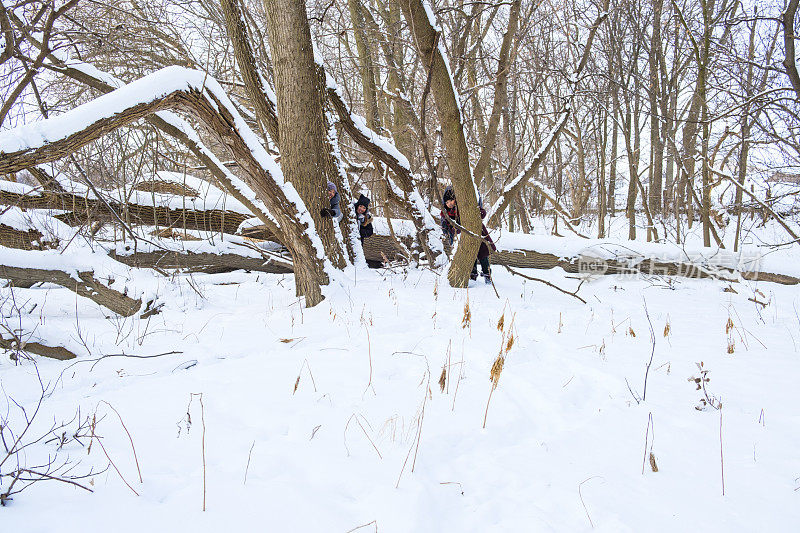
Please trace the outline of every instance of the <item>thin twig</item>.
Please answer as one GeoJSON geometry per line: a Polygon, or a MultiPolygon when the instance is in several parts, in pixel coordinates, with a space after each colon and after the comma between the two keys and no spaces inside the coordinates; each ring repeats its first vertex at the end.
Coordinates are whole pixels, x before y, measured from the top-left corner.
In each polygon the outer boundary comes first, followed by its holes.
{"type": "Polygon", "coordinates": [[[374,520],[370,522],[356,527],[344,533],[351,533],[356,530],[361,529],[368,526],[373,525],[375,526],[375,531],[377,532],[378,531],[377,524],[377,520],[374,520]]]}
{"type": "Polygon", "coordinates": [[[365,325],[366,332],[368,341],[368,348],[369,370],[369,380],[367,385],[364,391],[364,395],[370,387],[372,383],[373,368],[372,364],[371,351],[371,343],[370,339],[369,330],[367,326],[365,325]]]}
{"type": "MultiPolygon", "coordinates": [[[[644,451],[643,456],[642,475],[644,474],[646,461],[647,457],[647,448],[649,436],[649,430],[653,423],[653,417],[651,411],[648,416],[648,421],[646,431],[644,451]]],[[[654,426],[653,429],[654,431],[654,426]]]]}
{"type": "Polygon", "coordinates": [[[646,301],[643,296],[644,307],[647,319],[649,324],[651,337],[651,355],[646,367],[643,390],[642,401],[646,401],[647,382],[649,371],[653,361],[656,339],[652,323],[647,306],[646,301]]]}
{"type": "Polygon", "coordinates": [[[142,476],[137,455],[132,437],[125,424],[121,416],[117,410],[108,402],[102,399],[99,403],[103,403],[113,410],[118,417],[122,426],[128,437],[131,445],[140,482],[143,483],[142,476]]]}
{"type": "Polygon", "coordinates": [[[65,483],[71,484],[87,491],[93,493],[93,490],[68,478],[64,478],[50,475],[45,473],[39,472],[34,471],[29,469],[19,469],[18,474],[24,472],[33,475],[39,476],[43,478],[58,481],[65,483]]]}
{"type": "Polygon", "coordinates": [[[97,435],[93,435],[93,438],[96,439],[102,450],[106,456],[112,466],[122,480],[135,495],[139,497],[139,494],[126,480],[116,465],[111,458],[104,446],[101,439],[97,435]]]}
{"type": "Polygon", "coordinates": [[[80,362],[94,362],[90,369],[90,371],[102,360],[108,358],[117,357],[121,357],[141,359],[147,359],[160,357],[170,355],[178,354],[182,354],[182,351],[171,351],[153,355],[145,355],[123,354],[125,353],[117,354],[106,354],[99,358],[93,359],[89,359],[78,361],[72,364],[76,364],[80,362]]]}
{"type": "Polygon", "coordinates": [[[202,510],[205,511],[206,509],[206,496],[207,492],[206,477],[206,467],[205,444],[205,438],[206,428],[204,418],[204,414],[203,393],[199,393],[199,400],[201,407],[201,412],[202,434],[201,440],[202,448],[203,476],[203,506],[202,510]]]}
{"type": "Polygon", "coordinates": [[[250,463],[251,459],[252,452],[255,445],[255,440],[254,440],[249,451],[248,458],[245,471],[243,485],[246,485],[246,482],[250,463]]]}
{"type": "Polygon", "coordinates": [[[720,415],[720,427],[719,431],[720,441],[720,449],[721,471],[722,493],[723,497],[725,494],[724,469],[723,445],[722,436],[722,404],[720,401],[720,409],[719,407],[720,415]]]}
{"type": "Polygon", "coordinates": [[[602,476],[593,476],[586,479],[579,484],[579,495],[580,499],[590,523],[591,527],[594,528],[593,522],[589,514],[588,509],[583,499],[581,489],[582,485],[592,479],[597,478],[602,476]]]}

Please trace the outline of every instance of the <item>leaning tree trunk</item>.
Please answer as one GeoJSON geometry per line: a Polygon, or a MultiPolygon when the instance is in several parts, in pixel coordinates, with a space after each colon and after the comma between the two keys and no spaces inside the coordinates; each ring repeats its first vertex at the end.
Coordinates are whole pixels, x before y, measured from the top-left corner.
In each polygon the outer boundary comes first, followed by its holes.
{"type": "Polygon", "coordinates": [[[483,146],[480,156],[475,166],[475,180],[480,183],[489,167],[490,158],[495,146],[502,110],[507,107],[507,95],[508,77],[510,69],[510,53],[512,42],[516,34],[521,4],[521,0],[514,0],[511,5],[507,30],[503,38],[498,61],[496,80],[494,86],[494,99],[486,135],[482,142],[483,146]]]}
{"type": "Polygon", "coordinates": [[[480,244],[481,222],[476,195],[476,190],[469,162],[469,156],[464,133],[463,118],[439,36],[421,0],[401,0],[401,7],[407,21],[413,30],[416,46],[421,60],[426,68],[442,129],[446,157],[454,189],[458,202],[461,224],[472,236],[464,232],[452,260],[448,273],[448,279],[452,287],[466,287],[469,279],[469,275],[476,258],[480,244]]]}
{"type": "Polygon", "coordinates": [[[377,133],[381,132],[374,64],[366,33],[364,13],[365,8],[359,0],[347,0],[359,59],[359,68],[362,86],[364,105],[364,115],[368,127],[377,133]]]}
{"type": "Polygon", "coordinates": [[[32,126],[23,126],[0,134],[0,174],[13,172],[69,155],[85,145],[118,128],[160,111],[171,109],[184,111],[205,126],[216,143],[226,148],[237,161],[245,181],[255,194],[253,205],[263,202],[261,210],[266,208],[276,221],[268,224],[291,253],[302,292],[309,307],[322,300],[320,284],[329,282],[323,268],[324,252],[317,242],[311,220],[303,202],[291,183],[286,183],[279,168],[261,145],[253,141],[253,134],[217,82],[203,73],[175,67],[169,67],[61,115],[35,124],[37,135],[31,135],[32,126]],[[96,117],[95,123],[85,124],[85,115],[96,117]],[[157,84],[162,94],[151,90],[157,84]]]}

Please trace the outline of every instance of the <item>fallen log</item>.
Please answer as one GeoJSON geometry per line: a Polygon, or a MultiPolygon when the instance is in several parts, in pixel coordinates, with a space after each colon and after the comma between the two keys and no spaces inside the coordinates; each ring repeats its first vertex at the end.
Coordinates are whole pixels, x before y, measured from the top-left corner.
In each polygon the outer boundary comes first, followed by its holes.
{"type": "Polygon", "coordinates": [[[65,271],[5,265],[0,265],[0,278],[7,279],[13,286],[28,287],[36,283],[53,283],[69,289],[79,295],[87,298],[117,314],[125,317],[133,315],[142,308],[142,300],[134,299],[105,285],[94,277],[93,272],[89,271],[79,272],[76,279],[65,271]]]}
{"type": "Polygon", "coordinates": [[[214,273],[228,272],[239,269],[251,271],[281,274],[293,273],[290,264],[269,259],[249,257],[228,253],[222,254],[167,251],[141,252],[128,255],[121,255],[112,251],[109,255],[115,260],[132,267],[162,269],[185,269],[191,272],[214,273]]]}
{"type": "MultiPolygon", "coordinates": [[[[17,338],[7,339],[0,336],[0,348],[8,351],[21,352],[26,352],[44,357],[60,360],[68,360],[76,358],[76,354],[61,346],[50,346],[36,342],[19,342],[17,338]]],[[[15,353],[11,355],[12,360],[17,360],[18,357],[15,353]]]]}
{"type": "Polygon", "coordinates": [[[23,250],[40,250],[53,247],[55,243],[44,241],[42,233],[35,229],[22,230],[0,223],[0,245],[23,250]]]}
{"type": "Polygon", "coordinates": [[[728,267],[705,267],[699,264],[667,261],[658,261],[646,258],[636,262],[625,260],[611,260],[582,256],[564,258],[548,253],[544,253],[531,250],[518,250],[510,251],[502,250],[490,255],[490,263],[520,268],[549,269],[559,267],[569,273],[593,275],[642,274],[672,276],[692,278],[716,278],[731,282],[739,274],[745,279],[756,281],[767,281],[787,285],[800,284],[800,278],[778,273],[759,271],[738,271],[728,267]]]}
{"type": "Polygon", "coordinates": [[[225,210],[204,210],[182,209],[129,203],[125,204],[108,199],[104,202],[98,199],[91,199],[65,192],[51,191],[38,191],[34,194],[26,194],[0,189],[0,205],[10,205],[25,209],[51,209],[67,211],[54,217],[72,226],[82,225],[89,221],[99,221],[112,222],[117,220],[112,210],[133,224],[150,225],[180,229],[220,232],[234,234],[242,222],[253,217],[251,215],[225,210]]]}
{"type": "MultiPolygon", "coordinates": [[[[559,267],[569,273],[599,275],[632,274],[662,275],[692,278],[717,278],[729,281],[738,274],[745,279],[755,281],[767,281],[787,285],[800,284],[800,278],[784,274],[762,271],[740,271],[727,267],[717,267],[707,268],[699,264],[676,261],[659,261],[647,258],[628,260],[601,259],[579,255],[571,258],[560,257],[554,254],[530,250],[500,250],[490,255],[491,264],[520,268],[549,269],[559,267]]],[[[404,260],[406,255],[393,237],[376,234],[364,240],[363,247],[366,260],[372,262],[404,260]]],[[[257,227],[253,227],[248,236],[270,240],[268,233],[260,233],[257,227]]],[[[407,247],[413,243],[411,236],[399,236],[400,241],[407,247]]]]}
{"type": "MultiPolygon", "coordinates": [[[[634,274],[661,275],[694,278],[717,278],[730,281],[738,274],[744,279],[755,281],[765,281],[788,285],[800,284],[800,278],[784,274],[762,271],[740,271],[725,267],[706,268],[699,264],[674,261],[658,261],[646,258],[637,261],[629,259],[616,260],[582,256],[567,258],[534,250],[498,250],[489,257],[492,264],[519,268],[550,269],[558,267],[569,273],[595,275],[634,274]]],[[[131,267],[163,269],[185,269],[193,272],[216,273],[227,272],[239,269],[269,273],[284,274],[294,272],[289,261],[270,261],[268,257],[260,258],[228,253],[221,254],[174,251],[154,251],[124,255],[111,252],[110,257],[131,267]]],[[[375,234],[363,241],[364,257],[372,264],[407,259],[403,249],[392,236],[375,234]]],[[[0,224],[0,244],[27,250],[38,249],[42,245],[40,233],[33,230],[23,231],[0,224]]],[[[244,232],[247,237],[258,240],[277,242],[275,236],[264,226],[253,226],[244,232]]],[[[27,287],[44,280],[21,276],[14,281],[16,286],[27,287]]],[[[413,244],[413,238],[407,235],[397,237],[408,248],[413,244]]],[[[131,304],[122,306],[127,309],[131,304]]]]}

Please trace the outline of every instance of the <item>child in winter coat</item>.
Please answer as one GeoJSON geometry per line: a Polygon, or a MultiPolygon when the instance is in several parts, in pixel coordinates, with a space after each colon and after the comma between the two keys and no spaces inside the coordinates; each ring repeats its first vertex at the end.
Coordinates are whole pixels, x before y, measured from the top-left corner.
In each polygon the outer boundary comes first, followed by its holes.
{"type": "Polygon", "coordinates": [[[458,211],[455,198],[455,195],[452,187],[448,186],[443,193],[443,199],[445,210],[440,214],[441,220],[441,226],[451,245],[453,244],[456,233],[460,233],[460,230],[456,230],[448,221],[447,218],[448,217],[452,220],[458,222],[458,211]],[[446,213],[447,217],[446,218],[444,213],[446,213]]]}
{"type": "MultiPolygon", "coordinates": [[[[443,195],[443,200],[445,205],[445,209],[441,215],[441,226],[452,245],[456,234],[460,234],[461,230],[449,223],[444,213],[457,224],[460,225],[460,218],[457,204],[454,192],[452,187],[447,187],[443,195]]],[[[481,235],[483,239],[480,245],[477,259],[473,266],[470,276],[471,280],[476,280],[478,276],[477,266],[479,261],[481,266],[482,274],[486,283],[491,283],[491,271],[488,257],[492,252],[496,251],[496,247],[491,238],[486,227],[482,223],[482,228],[481,235]]],[[[482,205],[482,199],[479,198],[479,207],[482,220],[486,216],[486,212],[482,205]]]]}
{"type": "Polygon", "coordinates": [[[326,217],[332,217],[337,224],[342,220],[343,214],[339,206],[340,201],[340,197],[335,184],[329,180],[327,183],[327,191],[330,207],[328,208],[322,208],[320,211],[321,216],[326,217]]]}
{"type": "Polygon", "coordinates": [[[368,210],[370,199],[362,194],[360,194],[359,198],[355,205],[356,217],[359,225],[360,237],[362,242],[367,237],[373,235],[373,224],[372,226],[373,219],[368,210]]]}

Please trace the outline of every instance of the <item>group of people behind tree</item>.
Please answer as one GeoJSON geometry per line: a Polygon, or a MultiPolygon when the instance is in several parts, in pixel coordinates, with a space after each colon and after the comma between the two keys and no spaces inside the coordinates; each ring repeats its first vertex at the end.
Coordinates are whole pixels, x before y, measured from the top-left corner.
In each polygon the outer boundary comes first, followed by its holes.
{"type": "MultiPolygon", "coordinates": [[[[441,211],[441,226],[451,245],[453,244],[456,235],[461,233],[460,218],[456,198],[452,187],[448,186],[444,191],[443,200],[445,209],[441,211]]],[[[492,252],[496,251],[496,247],[491,238],[486,227],[482,223],[481,240],[477,258],[474,264],[470,276],[473,281],[478,279],[478,263],[480,263],[483,277],[486,283],[491,283],[491,272],[489,258],[492,252]]],[[[369,211],[370,199],[361,193],[354,207],[359,228],[361,241],[374,234],[372,223],[373,219],[369,211]]],[[[335,184],[329,181],[327,185],[327,193],[329,201],[329,207],[320,209],[320,214],[324,217],[332,217],[337,224],[344,217],[340,207],[340,197],[335,184]]],[[[482,220],[487,215],[479,196],[478,203],[482,220]]]]}
{"type": "MultiPolygon", "coordinates": [[[[359,227],[360,237],[362,241],[367,237],[371,236],[374,232],[372,223],[373,219],[369,212],[370,199],[361,193],[354,207],[359,227]]],[[[343,219],[343,214],[340,207],[340,197],[335,184],[329,180],[327,183],[327,193],[329,201],[329,207],[320,209],[321,216],[334,218],[335,223],[339,223],[343,219]]]]}

